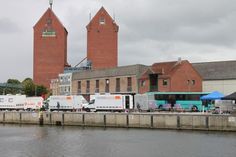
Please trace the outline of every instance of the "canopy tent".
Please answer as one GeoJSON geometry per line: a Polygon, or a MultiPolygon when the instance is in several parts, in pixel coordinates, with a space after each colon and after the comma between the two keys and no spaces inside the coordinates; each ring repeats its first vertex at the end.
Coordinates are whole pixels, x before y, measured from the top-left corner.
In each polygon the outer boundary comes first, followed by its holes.
{"type": "Polygon", "coordinates": [[[233,93],[222,98],[224,100],[236,100],[236,92],[233,93]]]}
{"type": "Polygon", "coordinates": [[[222,98],[223,97],[225,96],[221,93],[217,91],[215,91],[207,95],[205,95],[200,97],[201,100],[218,100],[222,98]]]}

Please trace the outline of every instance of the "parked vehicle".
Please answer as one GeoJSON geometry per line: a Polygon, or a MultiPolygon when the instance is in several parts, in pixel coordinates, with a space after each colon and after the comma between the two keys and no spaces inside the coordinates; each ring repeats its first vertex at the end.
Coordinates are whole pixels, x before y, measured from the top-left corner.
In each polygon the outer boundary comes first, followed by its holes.
{"type": "Polygon", "coordinates": [[[95,95],[93,99],[88,103],[83,105],[83,109],[86,111],[121,111],[119,112],[128,110],[133,109],[133,97],[130,95],[121,95],[118,94],[114,95],[95,95]]]}
{"type": "Polygon", "coordinates": [[[23,110],[24,108],[25,103],[26,95],[22,95],[16,94],[18,95],[13,95],[7,94],[9,95],[0,95],[0,110],[23,110]]]}
{"type": "Polygon", "coordinates": [[[83,104],[87,103],[86,99],[82,96],[78,95],[72,95],[70,96],[50,96],[48,99],[49,110],[51,111],[58,110],[66,111],[81,110],[82,108],[82,104],[83,104]]]}
{"type": "Polygon", "coordinates": [[[134,108],[138,110],[139,111],[151,111],[156,109],[155,101],[154,99],[150,99],[147,94],[138,94],[134,96],[135,104],[134,108]]]}
{"type": "Polygon", "coordinates": [[[200,99],[201,96],[209,94],[208,92],[150,92],[146,93],[148,95],[149,99],[151,99],[155,100],[156,108],[158,108],[160,110],[170,110],[175,109],[187,111],[198,111],[207,110],[210,108],[208,107],[203,107],[202,102],[200,99]]]}
{"type": "Polygon", "coordinates": [[[236,111],[236,105],[234,101],[235,100],[215,100],[215,104],[214,104],[216,109],[215,112],[215,113],[219,114],[224,113],[231,113],[236,111]]]}
{"type": "Polygon", "coordinates": [[[43,105],[43,101],[44,101],[42,97],[26,97],[25,102],[24,109],[27,110],[36,110],[40,109],[43,105]]]}

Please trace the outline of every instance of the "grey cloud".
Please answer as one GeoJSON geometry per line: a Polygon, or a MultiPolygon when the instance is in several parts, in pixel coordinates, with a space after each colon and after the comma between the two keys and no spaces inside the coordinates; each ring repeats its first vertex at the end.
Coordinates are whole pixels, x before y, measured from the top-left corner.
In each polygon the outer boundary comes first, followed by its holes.
{"type": "Polygon", "coordinates": [[[150,38],[161,41],[180,41],[194,43],[194,42],[201,43],[222,44],[226,44],[230,45],[235,43],[235,39],[232,33],[235,28],[235,21],[236,13],[234,9],[233,1],[208,1],[204,3],[203,1],[181,1],[185,3],[174,3],[168,7],[167,4],[160,3],[158,6],[159,1],[155,1],[155,3],[147,3],[150,5],[145,5],[141,11],[137,6],[137,8],[132,8],[132,11],[128,13],[129,16],[123,14],[128,12],[121,12],[120,14],[122,22],[120,25],[122,31],[122,26],[124,23],[125,29],[129,32],[135,32],[134,36],[130,36],[127,32],[127,39],[133,38],[133,40],[143,38],[150,38]],[[134,10],[137,10],[141,12],[135,12],[134,10]]]}
{"type": "MultiPolygon", "coordinates": [[[[236,12],[235,8],[236,4],[236,0],[125,0],[65,0],[55,0],[53,7],[55,13],[68,31],[68,61],[71,65],[75,65],[86,56],[87,43],[86,26],[89,21],[89,13],[94,16],[101,6],[104,6],[112,17],[115,14],[117,24],[120,26],[118,47],[119,57],[119,65],[140,64],[144,64],[149,65],[155,62],[175,60],[179,57],[193,62],[223,60],[236,59],[236,40],[235,36],[236,28],[236,12]]],[[[3,5],[0,5],[0,43],[3,43],[0,48],[0,57],[5,59],[1,61],[0,71],[4,72],[0,76],[0,82],[6,81],[7,78],[21,78],[32,77],[33,32],[32,28],[47,9],[49,5],[47,0],[43,1],[22,0],[20,4],[14,0],[12,1],[4,1],[3,5]],[[14,12],[10,11],[14,7],[14,12]],[[16,56],[17,60],[12,58],[16,56]],[[4,36],[8,36],[7,40],[4,36]],[[7,72],[5,67],[8,67],[7,72]]]]}
{"type": "Polygon", "coordinates": [[[5,18],[1,18],[0,21],[0,34],[10,34],[15,33],[20,31],[20,29],[17,24],[12,21],[12,20],[5,18]]]}

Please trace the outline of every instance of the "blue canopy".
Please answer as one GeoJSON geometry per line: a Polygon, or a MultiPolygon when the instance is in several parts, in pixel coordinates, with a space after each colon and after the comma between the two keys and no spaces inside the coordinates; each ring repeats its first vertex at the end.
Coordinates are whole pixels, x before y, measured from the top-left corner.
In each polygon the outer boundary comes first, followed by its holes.
{"type": "Polygon", "coordinates": [[[205,95],[200,97],[201,100],[215,100],[220,99],[225,96],[221,93],[217,91],[215,91],[207,95],[205,95]]]}

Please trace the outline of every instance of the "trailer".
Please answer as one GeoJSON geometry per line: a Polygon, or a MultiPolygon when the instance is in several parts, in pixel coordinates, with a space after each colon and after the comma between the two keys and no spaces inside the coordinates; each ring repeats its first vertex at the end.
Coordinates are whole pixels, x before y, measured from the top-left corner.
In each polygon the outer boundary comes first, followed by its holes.
{"type": "Polygon", "coordinates": [[[236,105],[234,100],[215,100],[215,105],[214,103],[215,107],[215,113],[220,113],[218,114],[225,113],[235,113],[236,111],[236,105]]]}
{"type": "Polygon", "coordinates": [[[17,95],[13,95],[7,94],[9,95],[0,95],[0,110],[23,110],[24,108],[25,103],[26,95],[22,95],[18,94],[17,95]]]}
{"type": "Polygon", "coordinates": [[[49,110],[51,111],[58,110],[66,111],[81,110],[82,108],[82,104],[83,104],[87,103],[86,99],[82,96],[78,95],[71,95],[69,96],[50,96],[48,99],[49,110]]]}
{"type": "Polygon", "coordinates": [[[130,95],[123,95],[117,94],[115,95],[95,95],[93,100],[92,98],[89,103],[83,105],[83,109],[86,111],[117,111],[121,112],[122,111],[126,111],[132,109],[133,109],[133,97],[130,95]]]}
{"type": "Polygon", "coordinates": [[[42,108],[44,99],[41,97],[26,97],[25,102],[24,109],[27,110],[37,110],[41,108],[42,108]]]}
{"type": "Polygon", "coordinates": [[[135,106],[134,108],[139,111],[151,111],[156,109],[156,107],[155,100],[150,98],[149,95],[145,94],[138,94],[134,96],[135,101],[133,102],[135,102],[135,106]]]}

